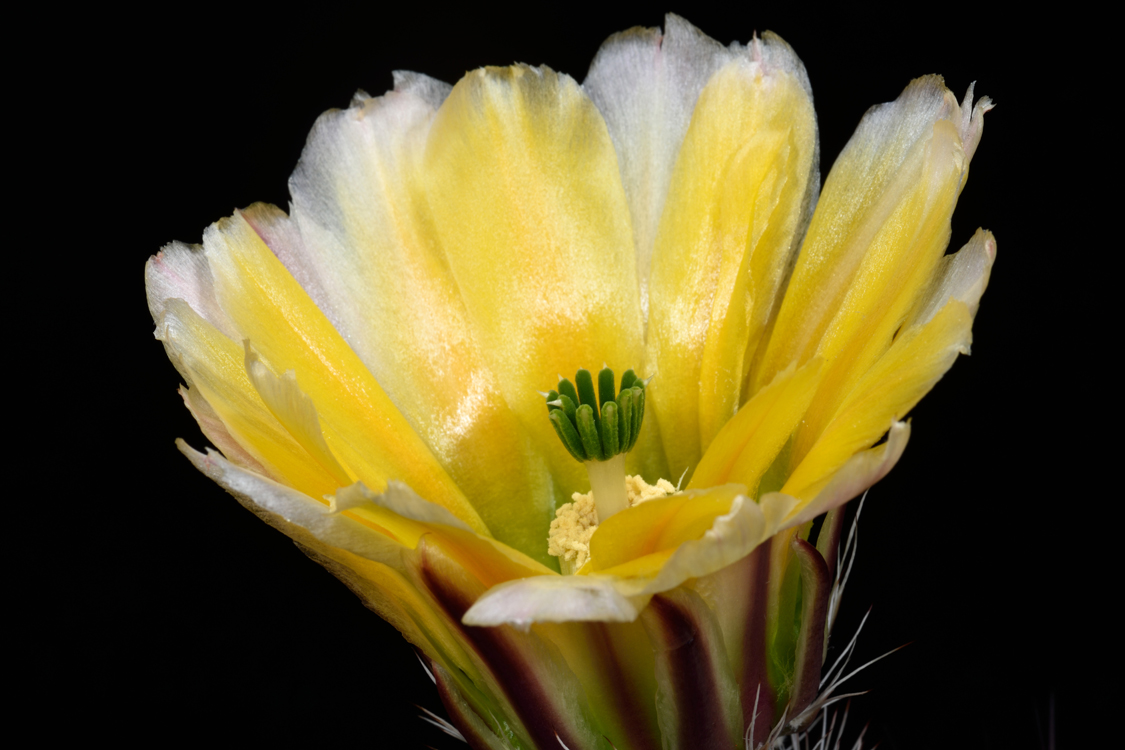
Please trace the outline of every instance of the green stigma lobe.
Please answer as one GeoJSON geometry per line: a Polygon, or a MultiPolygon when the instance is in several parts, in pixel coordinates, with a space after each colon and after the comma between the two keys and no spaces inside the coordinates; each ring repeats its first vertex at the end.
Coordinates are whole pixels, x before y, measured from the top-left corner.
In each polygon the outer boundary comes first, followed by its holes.
{"type": "MultiPolygon", "coordinates": [[[[600,406],[597,401],[591,373],[587,370],[583,369],[579,369],[576,374],[575,379],[575,384],[577,388],[580,405],[590,405],[591,409],[598,408],[600,411],[600,406]]],[[[600,415],[595,412],[594,417],[595,421],[599,421],[600,415]]]]}
{"type": "Polygon", "coordinates": [[[614,380],[614,374],[612,370],[605,366],[599,373],[598,382],[599,408],[603,407],[608,403],[614,401],[615,397],[614,380]]]}
{"type": "Polygon", "coordinates": [[[587,457],[591,460],[604,460],[598,425],[595,419],[593,408],[588,404],[583,404],[578,407],[576,414],[577,430],[587,457]]]}
{"type": "Polygon", "coordinates": [[[562,378],[558,384],[558,393],[562,396],[566,396],[570,398],[572,402],[576,405],[580,402],[578,394],[573,384],[568,379],[562,378]]]}
{"type": "Polygon", "coordinates": [[[586,369],[578,370],[573,382],[561,377],[557,387],[546,394],[549,419],[561,441],[574,458],[584,462],[609,460],[632,449],[638,438],[643,419],[644,405],[644,381],[637,378],[633,370],[628,370],[622,378],[620,391],[615,388],[614,372],[606,366],[599,373],[596,393],[592,374],[586,369]]]}
{"type": "Polygon", "coordinates": [[[586,461],[587,457],[581,440],[575,426],[562,410],[557,409],[550,412],[549,418],[558,436],[572,456],[578,461],[586,461]]]}

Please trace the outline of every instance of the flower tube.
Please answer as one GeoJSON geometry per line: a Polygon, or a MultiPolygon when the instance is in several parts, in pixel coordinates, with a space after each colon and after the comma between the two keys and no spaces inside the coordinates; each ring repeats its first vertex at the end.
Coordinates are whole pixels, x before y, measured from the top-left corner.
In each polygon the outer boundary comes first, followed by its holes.
{"type": "Polygon", "coordinates": [[[793,51],[775,34],[725,48],[673,15],[663,31],[638,28],[607,39],[583,84],[546,68],[518,66],[473,70],[453,87],[417,73],[396,73],[394,90],[320,117],[291,180],[290,212],[258,203],[212,225],[197,248],[173,242],[150,261],[145,274],[157,335],[186,382],[183,399],[218,452],[180,448],[196,466],[340,578],[423,654],[454,724],[473,747],[752,747],[806,726],[823,702],[820,686],[844,504],[884,476],[901,456],[911,429],[902,419],[970,344],[972,322],[995,256],[995,240],[982,230],[959,252],[945,256],[952,212],[979,141],[988,100],[958,102],[936,76],[914,80],[896,101],[870,110],[820,190],[816,125],[807,75],[793,51]]]}

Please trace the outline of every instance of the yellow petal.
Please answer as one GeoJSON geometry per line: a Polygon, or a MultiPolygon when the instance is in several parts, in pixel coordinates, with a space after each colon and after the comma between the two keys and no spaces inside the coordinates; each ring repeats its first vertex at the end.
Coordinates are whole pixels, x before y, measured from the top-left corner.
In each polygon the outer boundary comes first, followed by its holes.
{"type": "Polygon", "coordinates": [[[580,367],[597,368],[606,363],[620,373],[641,363],[641,321],[629,216],[613,149],[601,115],[573,80],[549,70],[520,66],[473,71],[457,84],[431,126],[425,165],[427,191],[436,229],[467,312],[477,344],[507,402],[523,424],[537,449],[549,458],[561,498],[588,483],[580,466],[569,456],[552,430],[539,392],[553,388],[560,374],[569,377],[580,367]]]}
{"type": "Polygon", "coordinates": [[[962,141],[968,119],[939,76],[931,76],[914,80],[896,101],[870,109],[826,181],[763,359],[755,365],[753,389],[760,387],[792,362],[803,363],[816,354],[825,358],[827,369],[821,392],[813,406],[794,455],[801,455],[864,372],[884,354],[921,293],[927,290],[949,238],[950,219],[970,162],[962,141]]]}
{"type": "Polygon", "coordinates": [[[615,147],[632,221],[642,308],[648,316],[648,284],[654,244],[677,156],[689,125],[697,99],[714,72],[737,55],[676,14],[666,14],[664,29],[636,27],[609,37],[598,50],[582,86],[603,115],[615,147]]]}
{"type": "Polygon", "coordinates": [[[551,563],[544,544],[554,509],[554,486],[545,460],[534,451],[500,391],[497,380],[480,355],[458,289],[435,233],[425,194],[422,163],[432,119],[450,87],[421,75],[398,73],[395,90],[375,99],[359,98],[349,110],[328,112],[317,121],[292,180],[293,218],[247,214],[247,218],[291,267],[300,260],[328,300],[341,331],[379,383],[463,492],[496,538],[551,563]],[[299,225],[302,252],[285,252],[294,241],[282,231],[284,222],[299,225]]]}
{"type": "Polygon", "coordinates": [[[830,175],[806,239],[762,366],[759,378],[785,362],[803,362],[812,352],[826,360],[824,378],[795,439],[792,455],[794,465],[807,454],[868,370],[883,357],[931,286],[949,238],[951,216],[969,166],[961,135],[965,121],[957,101],[937,76],[914,80],[896,102],[870,110],[830,175]]]}
{"type": "Polygon", "coordinates": [[[325,442],[315,407],[311,400],[298,386],[293,371],[287,372],[279,378],[264,365],[246,340],[245,345],[245,360],[247,374],[266,406],[291,435],[336,481],[339,486],[351,485],[356,480],[340,464],[325,442]]]}
{"type": "Polygon", "coordinates": [[[654,553],[672,552],[683,542],[700,538],[713,524],[716,518],[729,512],[735,497],[747,491],[743,485],[731,484],[704,490],[693,490],[640,504],[615,515],[600,525],[591,540],[591,560],[583,569],[583,573],[594,573],[607,570],[654,553]]]}
{"type": "Polygon", "coordinates": [[[814,359],[799,369],[791,368],[779,374],[771,384],[757,393],[721,430],[704,455],[688,487],[704,488],[734,481],[754,489],[793,433],[814,396],[820,381],[822,360],[814,359]]]}
{"type": "Polygon", "coordinates": [[[166,301],[158,326],[158,334],[165,344],[170,357],[190,384],[192,392],[210,406],[237,444],[266,469],[272,477],[313,498],[318,498],[335,491],[338,486],[337,479],[309,454],[276,419],[263,402],[246,373],[243,348],[201,318],[184,300],[172,299],[166,301]]]}
{"type": "Polygon", "coordinates": [[[851,392],[827,427],[790,476],[781,491],[806,501],[814,497],[848,459],[873,444],[923,397],[952,365],[958,354],[967,352],[971,339],[972,317],[966,304],[954,298],[935,317],[923,326],[914,326],[902,333],[888,352],[864,376],[851,392]]]}
{"type": "Polygon", "coordinates": [[[810,207],[816,183],[816,131],[811,99],[799,77],[799,63],[783,41],[768,36],[766,60],[739,56],[716,73],[701,93],[677,161],[654,251],[648,341],[650,361],[657,374],[650,387],[652,403],[660,423],[677,427],[664,433],[664,447],[673,477],[694,466],[720,429],[738,411],[745,373],[775,306],[810,207]],[[775,59],[784,55],[788,68],[775,59]]]}
{"type": "Polygon", "coordinates": [[[298,384],[316,405],[326,443],[343,467],[370,487],[381,490],[389,479],[400,479],[424,497],[443,506],[481,532],[488,531],[478,515],[338,332],[239,213],[208,228],[203,241],[215,280],[216,297],[239,330],[275,373],[294,370],[298,384]]]}

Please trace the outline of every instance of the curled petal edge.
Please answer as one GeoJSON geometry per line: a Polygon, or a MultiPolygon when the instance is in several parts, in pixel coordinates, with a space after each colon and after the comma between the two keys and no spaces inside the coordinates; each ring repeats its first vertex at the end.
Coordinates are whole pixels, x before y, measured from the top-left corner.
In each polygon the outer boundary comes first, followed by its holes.
{"type": "Polygon", "coordinates": [[[890,427],[887,442],[853,456],[811,502],[803,505],[797,498],[781,493],[766,493],[757,504],[746,496],[736,497],[729,513],[718,517],[702,538],[682,544],[654,577],[626,579],[597,575],[564,576],[546,575],[509,581],[491,588],[472,605],[463,617],[464,624],[478,626],[512,625],[525,630],[534,622],[602,621],[607,622],[633,622],[653,595],[673,589],[689,579],[713,573],[741,559],[778,532],[799,525],[854,498],[885,476],[901,457],[911,432],[907,422],[896,422],[890,427]]]}
{"type": "Polygon", "coordinates": [[[193,449],[182,440],[177,440],[177,447],[198,469],[230,493],[245,507],[295,540],[313,546],[318,542],[342,549],[367,559],[401,568],[400,553],[404,546],[388,537],[373,532],[351,518],[331,511],[329,506],[285,485],[238,467],[213,450],[202,453],[193,449]]]}
{"type": "Polygon", "coordinates": [[[493,587],[474,603],[462,619],[465,624],[483,626],[507,624],[526,629],[534,622],[559,622],[582,621],[633,622],[653,595],[673,589],[690,578],[708,574],[740,559],[778,531],[797,503],[797,499],[776,492],[763,498],[760,504],[743,495],[735,498],[728,513],[718,517],[702,538],[682,544],[671,555],[655,576],[629,579],[594,574],[578,576],[540,576],[515,580],[493,587]]]}
{"type": "Polygon", "coordinates": [[[808,504],[793,511],[781,528],[785,529],[798,526],[853,499],[882,479],[896,465],[908,442],[911,430],[908,422],[896,421],[890,426],[886,442],[856,454],[841,467],[824,487],[808,504]]]}
{"type": "Polygon", "coordinates": [[[389,480],[387,488],[383,493],[373,492],[361,482],[340,489],[330,501],[330,508],[334,513],[371,503],[391,511],[405,518],[429,524],[440,524],[472,532],[472,528],[445,508],[422,498],[407,485],[397,480],[389,480]]]}

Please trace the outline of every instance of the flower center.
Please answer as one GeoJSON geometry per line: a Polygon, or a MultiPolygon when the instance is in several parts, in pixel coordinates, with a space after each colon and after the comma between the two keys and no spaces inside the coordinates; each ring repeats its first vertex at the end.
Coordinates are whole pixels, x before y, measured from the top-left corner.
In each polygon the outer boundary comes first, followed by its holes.
{"type": "Polygon", "coordinates": [[[605,366],[599,373],[596,393],[592,374],[587,369],[578,369],[573,382],[561,376],[556,390],[545,393],[549,419],[563,444],[574,458],[583,463],[589,476],[591,491],[588,495],[574,494],[574,502],[560,507],[551,526],[548,552],[559,557],[564,571],[572,573],[588,559],[589,540],[598,524],[640,500],[668,494],[675,489],[665,480],[659,481],[656,489],[639,477],[625,477],[624,455],[635,446],[643,421],[645,402],[645,381],[638,378],[631,368],[621,377],[620,388],[616,390],[614,372],[605,366]]]}
{"type": "Polygon", "coordinates": [[[645,401],[645,381],[638,379],[631,368],[622,375],[620,390],[615,390],[614,372],[604,366],[598,377],[598,388],[596,394],[591,373],[585,369],[578,369],[573,385],[569,380],[560,377],[558,389],[545,393],[549,418],[563,444],[574,458],[582,462],[588,473],[600,520],[605,520],[628,506],[625,484],[624,455],[635,445],[643,421],[645,401]]]}

